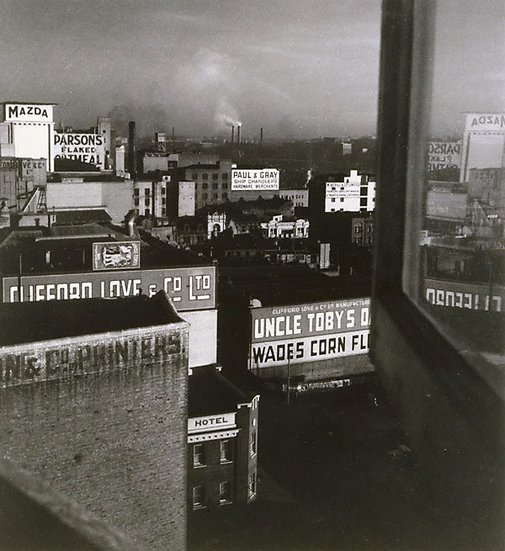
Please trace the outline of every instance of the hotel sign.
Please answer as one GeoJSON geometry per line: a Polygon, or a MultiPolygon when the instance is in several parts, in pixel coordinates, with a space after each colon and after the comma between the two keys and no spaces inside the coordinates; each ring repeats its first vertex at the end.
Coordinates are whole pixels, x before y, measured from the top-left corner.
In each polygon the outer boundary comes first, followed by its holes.
{"type": "Polygon", "coordinates": [[[275,169],[233,169],[231,172],[231,187],[232,191],[242,191],[249,190],[253,191],[258,190],[279,190],[279,170],[275,169]]]}
{"type": "Polygon", "coordinates": [[[225,414],[220,414],[200,417],[188,418],[188,434],[220,430],[227,430],[236,427],[236,413],[223,413],[225,414]]]}
{"type": "Polygon", "coordinates": [[[118,242],[114,241],[112,242],[105,242],[93,243],[93,270],[114,270],[128,268],[140,268],[140,241],[130,241],[118,242]]]}
{"type": "Polygon", "coordinates": [[[94,298],[120,298],[144,294],[150,297],[154,295],[160,290],[164,290],[179,311],[201,310],[215,308],[215,266],[203,266],[201,267],[189,267],[146,270],[103,271],[99,272],[54,274],[12,276],[3,278],[3,302],[35,302],[53,300],[68,300],[94,298]]]}

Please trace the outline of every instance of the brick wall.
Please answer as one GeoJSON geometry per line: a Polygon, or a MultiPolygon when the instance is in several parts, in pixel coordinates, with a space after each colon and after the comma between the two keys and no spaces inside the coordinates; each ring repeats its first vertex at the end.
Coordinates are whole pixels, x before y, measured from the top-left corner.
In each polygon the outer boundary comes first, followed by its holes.
{"type": "Polygon", "coordinates": [[[184,322],[170,325],[45,342],[0,349],[0,386],[0,440],[3,454],[48,482],[51,486],[72,498],[140,544],[152,549],[184,550],[186,542],[186,458],[187,396],[187,326],[184,322]],[[31,379],[27,376],[30,367],[40,369],[31,379]],[[114,346],[120,342],[122,355],[114,346]],[[125,346],[130,356],[125,358],[125,346]]]}

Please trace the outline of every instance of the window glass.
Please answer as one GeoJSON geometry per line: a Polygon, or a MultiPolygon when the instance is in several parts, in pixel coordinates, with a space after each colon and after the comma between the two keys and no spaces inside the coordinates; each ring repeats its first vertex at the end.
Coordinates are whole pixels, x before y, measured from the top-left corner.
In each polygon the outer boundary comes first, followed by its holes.
{"type": "Polygon", "coordinates": [[[406,234],[406,242],[411,243],[404,268],[404,286],[407,293],[419,303],[445,334],[455,342],[474,363],[485,371],[490,366],[505,367],[502,314],[505,310],[505,119],[503,78],[505,74],[503,31],[505,4],[497,0],[486,0],[481,10],[468,0],[444,0],[436,4],[432,43],[415,42],[413,82],[416,90],[426,86],[420,95],[417,111],[411,113],[411,139],[409,153],[408,206],[418,205],[406,234]],[[432,66],[420,67],[420,60],[433,59],[432,66]]]}
{"type": "Polygon", "coordinates": [[[220,504],[222,504],[231,503],[232,499],[231,490],[231,486],[230,482],[226,481],[225,482],[221,482],[219,485],[219,492],[220,504]]]}
{"type": "Polygon", "coordinates": [[[193,465],[196,466],[200,466],[205,465],[204,449],[204,445],[202,444],[194,444],[193,447],[193,465]]]}
{"type": "Polygon", "coordinates": [[[221,440],[220,443],[220,461],[223,462],[227,462],[232,460],[232,454],[231,441],[229,440],[221,440]]]}
{"type": "Polygon", "coordinates": [[[196,486],[194,487],[193,488],[192,494],[193,500],[193,508],[197,508],[204,507],[205,505],[205,496],[204,487],[202,486],[196,486]]]}

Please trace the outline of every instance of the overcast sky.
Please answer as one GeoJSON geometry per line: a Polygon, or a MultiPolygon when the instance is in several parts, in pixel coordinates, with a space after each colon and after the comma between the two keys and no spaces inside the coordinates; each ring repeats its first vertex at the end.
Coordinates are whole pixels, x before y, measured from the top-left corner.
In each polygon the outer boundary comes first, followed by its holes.
{"type": "MultiPolygon", "coordinates": [[[[262,125],[266,136],[375,135],[380,34],[380,0],[42,0],[0,0],[1,59],[3,100],[57,101],[55,118],[75,127],[90,127],[99,115],[110,114],[125,121],[136,118],[142,133],[175,128],[178,134],[225,134],[227,121],[242,121],[244,137],[258,135],[262,125]]],[[[457,130],[462,111],[503,109],[504,4],[503,0],[443,0],[444,10],[438,44],[444,58],[437,65],[436,82],[441,116],[437,118],[441,131],[457,130]],[[458,6],[467,4],[472,13],[468,22],[464,20],[458,6]]]]}

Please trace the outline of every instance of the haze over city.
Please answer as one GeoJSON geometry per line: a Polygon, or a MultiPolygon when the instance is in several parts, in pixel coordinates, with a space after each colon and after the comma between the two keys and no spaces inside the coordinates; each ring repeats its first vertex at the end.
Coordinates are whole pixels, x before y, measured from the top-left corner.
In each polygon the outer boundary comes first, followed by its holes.
{"type": "MultiPolygon", "coordinates": [[[[57,103],[56,120],[75,127],[88,127],[98,114],[111,114],[121,130],[127,120],[136,119],[142,134],[174,126],[179,134],[226,135],[229,122],[243,122],[243,138],[256,136],[263,125],[267,137],[354,136],[375,133],[380,39],[380,2],[376,0],[355,1],[259,1],[254,3],[223,1],[144,1],[112,0],[106,3],[89,0],[69,2],[3,1],[0,23],[4,43],[2,69],[10,75],[3,83],[4,98],[31,101],[53,101],[57,103]]],[[[478,45],[486,46],[487,38],[500,32],[503,7],[495,0],[484,1],[489,10],[465,1],[476,14],[471,27],[466,23],[448,26],[444,22],[459,17],[455,0],[443,2],[438,44],[444,52],[450,52],[435,69],[436,82],[442,90],[437,132],[458,132],[464,111],[500,109],[501,105],[481,105],[482,81],[499,98],[504,76],[496,70],[501,53],[487,48],[484,58],[478,45]],[[472,41],[461,41],[466,34],[472,41]]]]}

